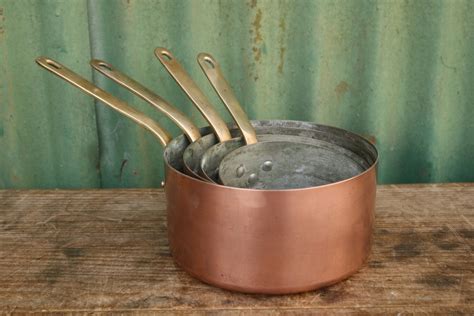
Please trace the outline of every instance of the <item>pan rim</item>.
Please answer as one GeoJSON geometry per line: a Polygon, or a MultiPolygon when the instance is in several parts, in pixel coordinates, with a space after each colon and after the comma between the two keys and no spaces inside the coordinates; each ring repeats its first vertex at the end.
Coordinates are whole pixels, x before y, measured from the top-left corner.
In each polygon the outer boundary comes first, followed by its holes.
{"type": "MultiPolygon", "coordinates": [[[[264,193],[265,192],[273,192],[277,193],[286,192],[291,192],[311,190],[324,189],[332,186],[339,185],[352,181],[355,181],[359,178],[363,177],[377,167],[379,160],[379,153],[375,145],[364,137],[351,131],[330,125],[314,123],[314,122],[294,120],[277,120],[266,119],[262,120],[252,120],[251,122],[265,123],[266,122],[291,122],[304,123],[327,127],[338,130],[342,132],[348,133],[364,141],[374,152],[375,158],[372,164],[364,171],[352,177],[335,182],[321,185],[301,188],[283,189],[261,189],[243,188],[227,186],[216,183],[207,182],[187,175],[173,167],[165,156],[170,144],[179,137],[186,137],[182,134],[174,138],[166,148],[163,153],[163,158],[166,166],[171,169],[190,180],[195,180],[201,182],[205,185],[215,186],[220,189],[242,190],[243,191],[264,193]]],[[[165,189],[166,187],[166,179],[165,181],[165,189]]],[[[305,129],[303,126],[301,129],[305,129]]]]}

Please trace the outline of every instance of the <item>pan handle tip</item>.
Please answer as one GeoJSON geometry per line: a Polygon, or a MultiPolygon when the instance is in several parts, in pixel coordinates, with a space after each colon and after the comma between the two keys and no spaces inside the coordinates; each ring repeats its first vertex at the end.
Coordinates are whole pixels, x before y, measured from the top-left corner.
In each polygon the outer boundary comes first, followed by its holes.
{"type": "Polygon", "coordinates": [[[45,68],[49,69],[53,68],[58,69],[60,69],[64,67],[59,63],[49,58],[44,56],[40,56],[35,59],[36,63],[45,68]]]}
{"type": "Polygon", "coordinates": [[[170,61],[170,60],[174,59],[174,57],[172,53],[168,49],[161,47],[157,47],[154,52],[156,57],[162,62],[170,61]]]}
{"type": "Polygon", "coordinates": [[[97,70],[101,71],[104,70],[109,71],[113,71],[114,69],[112,65],[102,60],[98,59],[93,59],[90,61],[90,65],[97,70]]]}
{"type": "Polygon", "coordinates": [[[197,57],[198,62],[201,66],[202,67],[208,67],[213,69],[214,68],[218,67],[218,63],[214,58],[213,56],[208,53],[199,53],[197,57]]]}

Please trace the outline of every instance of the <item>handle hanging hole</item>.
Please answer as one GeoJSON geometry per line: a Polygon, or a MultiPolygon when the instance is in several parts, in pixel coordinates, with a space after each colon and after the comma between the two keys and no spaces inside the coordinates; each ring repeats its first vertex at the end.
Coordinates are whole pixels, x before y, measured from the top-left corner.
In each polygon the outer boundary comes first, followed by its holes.
{"type": "Polygon", "coordinates": [[[53,67],[57,69],[61,69],[62,68],[61,65],[60,65],[54,61],[49,59],[48,60],[47,58],[46,63],[53,67]]]}
{"type": "Polygon", "coordinates": [[[210,68],[214,69],[215,68],[215,64],[213,60],[209,57],[207,56],[204,57],[204,61],[210,68]]]}
{"type": "Polygon", "coordinates": [[[164,58],[165,56],[165,59],[169,61],[173,59],[171,55],[167,52],[166,51],[162,51],[161,54],[164,58]]]}
{"type": "Polygon", "coordinates": [[[105,70],[113,71],[113,68],[112,70],[111,66],[104,62],[100,62],[98,65],[102,68],[107,69],[105,70]]]}

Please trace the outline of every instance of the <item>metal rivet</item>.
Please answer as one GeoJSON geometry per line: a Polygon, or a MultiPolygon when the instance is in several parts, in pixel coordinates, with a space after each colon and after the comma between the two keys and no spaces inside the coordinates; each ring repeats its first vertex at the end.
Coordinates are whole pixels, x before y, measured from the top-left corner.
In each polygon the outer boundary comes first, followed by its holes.
{"type": "Polygon", "coordinates": [[[258,180],[257,174],[253,173],[249,175],[248,181],[249,185],[254,185],[258,180]]]}
{"type": "Polygon", "coordinates": [[[239,178],[243,176],[245,172],[245,167],[244,165],[240,165],[236,170],[236,176],[239,178]]]}
{"type": "Polygon", "coordinates": [[[261,167],[263,171],[270,171],[272,169],[273,165],[272,161],[268,160],[264,162],[261,167]]]}

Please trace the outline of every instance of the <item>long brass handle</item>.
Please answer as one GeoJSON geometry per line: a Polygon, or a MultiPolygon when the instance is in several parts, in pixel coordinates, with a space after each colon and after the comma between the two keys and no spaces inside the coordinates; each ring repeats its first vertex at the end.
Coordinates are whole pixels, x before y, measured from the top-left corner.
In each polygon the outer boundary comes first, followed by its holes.
{"type": "Polygon", "coordinates": [[[117,69],[107,62],[101,60],[93,59],[90,63],[92,67],[109,78],[126,88],[152,105],[167,116],[180,127],[180,128],[187,136],[192,143],[201,137],[199,130],[192,122],[192,121],[181,112],[150,90],[131,78],[117,70],[117,69]]]}
{"type": "Polygon", "coordinates": [[[200,53],[197,58],[199,64],[213,87],[229,111],[240,129],[247,145],[253,144],[257,142],[257,139],[255,130],[251,124],[246,113],[241,106],[228,83],[223,76],[219,63],[209,54],[205,53],[200,53]]]}
{"type": "Polygon", "coordinates": [[[196,106],[213,129],[219,140],[221,142],[231,139],[231,136],[226,124],[214,108],[210,103],[207,98],[180,64],[172,54],[170,51],[164,48],[155,48],[155,55],[170,74],[180,86],[196,106]]]}
{"type": "Polygon", "coordinates": [[[130,118],[143,127],[147,129],[157,137],[163,146],[165,146],[171,141],[171,136],[154,121],[150,118],[126,104],[126,103],[116,98],[75,73],[59,63],[46,57],[39,57],[35,60],[39,65],[60,77],[61,78],[90,95],[96,98],[112,108],[125,116],[130,118]]]}

